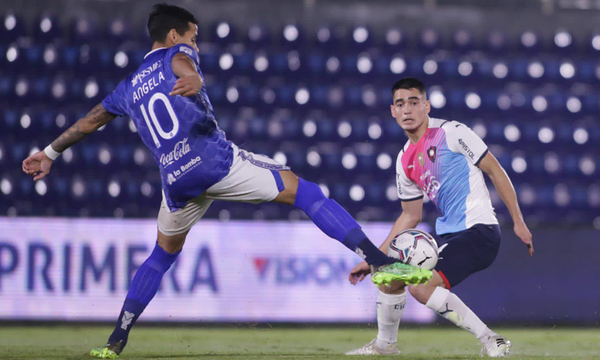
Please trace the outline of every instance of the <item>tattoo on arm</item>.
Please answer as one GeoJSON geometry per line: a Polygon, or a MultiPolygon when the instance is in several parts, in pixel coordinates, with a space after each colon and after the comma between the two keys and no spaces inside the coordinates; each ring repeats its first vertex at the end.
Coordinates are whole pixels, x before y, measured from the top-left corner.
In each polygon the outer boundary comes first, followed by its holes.
{"type": "Polygon", "coordinates": [[[51,144],[52,148],[56,151],[61,152],[65,150],[72,145],[76,143],[82,139],[87,135],[80,131],[80,125],[78,121],[69,128],[64,132],[55,140],[51,144]]]}
{"type": "Polygon", "coordinates": [[[56,151],[61,152],[83,139],[87,135],[95,131],[102,126],[113,120],[116,116],[107,112],[105,108],[100,103],[91,110],[85,117],[80,119],[74,124],[59,136],[56,140],[52,142],[52,148],[56,151]]]}

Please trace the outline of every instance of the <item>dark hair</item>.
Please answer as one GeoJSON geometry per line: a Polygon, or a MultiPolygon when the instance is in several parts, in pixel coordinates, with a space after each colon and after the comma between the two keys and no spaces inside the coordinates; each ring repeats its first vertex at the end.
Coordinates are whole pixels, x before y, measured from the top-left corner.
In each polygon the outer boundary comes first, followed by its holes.
{"type": "Polygon", "coordinates": [[[161,3],[153,6],[152,10],[149,15],[147,27],[151,39],[155,42],[163,42],[171,29],[175,29],[179,35],[184,35],[189,28],[189,23],[198,24],[198,20],[187,10],[177,6],[161,3]]]}
{"type": "Polygon", "coordinates": [[[392,88],[392,97],[398,89],[418,89],[421,94],[426,96],[426,90],[425,86],[422,81],[416,78],[410,77],[406,77],[401,79],[394,84],[392,88]]]}

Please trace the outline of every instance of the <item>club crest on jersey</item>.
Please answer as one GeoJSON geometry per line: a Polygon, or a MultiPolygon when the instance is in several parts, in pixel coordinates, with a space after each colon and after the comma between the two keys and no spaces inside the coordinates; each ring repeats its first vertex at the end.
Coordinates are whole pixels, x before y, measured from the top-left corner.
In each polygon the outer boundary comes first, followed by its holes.
{"type": "Polygon", "coordinates": [[[427,151],[428,158],[432,161],[430,162],[435,162],[436,157],[436,153],[437,149],[436,146],[431,146],[427,151]]]}
{"type": "Polygon", "coordinates": [[[422,166],[424,166],[424,156],[422,152],[419,152],[417,157],[418,157],[419,164],[422,166]]]}

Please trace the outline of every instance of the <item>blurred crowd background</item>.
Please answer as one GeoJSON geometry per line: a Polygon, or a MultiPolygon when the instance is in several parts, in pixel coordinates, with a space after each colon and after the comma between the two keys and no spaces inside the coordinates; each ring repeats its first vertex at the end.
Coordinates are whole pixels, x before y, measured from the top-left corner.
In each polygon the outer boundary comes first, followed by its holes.
{"type": "MultiPolygon", "coordinates": [[[[600,228],[600,86],[600,1],[538,0],[485,1],[466,0],[358,1],[344,0],[262,1],[171,1],[186,8],[198,17],[201,66],[220,127],[240,146],[290,165],[296,173],[317,183],[361,221],[392,221],[401,213],[395,186],[395,160],[407,138],[390,115],[391,85],[403,76],[415,76],[425,81],[432,106],[431,116],[464,122],[483,138],[513,180],[527,222],[531,227],[600,228]]],[[[160,179],[155,161],[140,140],[129,118],[118,118],[60,156],[48,179],[35,183],[20,171],[23,158],[41,149],[106,96],[140,64],[151,45],[144,23],[154,1],[12,1],[0,2],[0,216],[156,217],[160,200],[160,179]]],[[[266,203],[261,206],[216,202],[205,217],[217,219],[300,219],[303,215],[290,207],[266,203]]],[[[502,224],[510,224],[508,213],[492,187],[492,198],[502,224]]],[[[431,203],[426,203],[424,221],[431,223],[439,215],[431,203]]]]}

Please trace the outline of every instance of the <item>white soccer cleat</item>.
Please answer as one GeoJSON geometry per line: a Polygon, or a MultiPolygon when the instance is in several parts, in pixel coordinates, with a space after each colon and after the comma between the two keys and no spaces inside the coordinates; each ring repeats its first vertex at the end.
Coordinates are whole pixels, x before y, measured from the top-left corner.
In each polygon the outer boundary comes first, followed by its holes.
{"type": "Polygon", "coordinates": [[[397,343],[391,345],[384,349],[380,348],[376,345],[376,339],[374,339],[362,347],[357,349],[346,352],[345,355],[399,355],[401,352],[398,350],[397,343]]]}
{"type": "Polygon", "coordinates": [[[487,356],[495,358],[498,357],[503,357],[509,354],[511,345],[511,342],[498,334],[494,334],[486,337],[482,341],[482,347],[480,352],[480,356],[483,357],[485,352],[487,356]]]}

